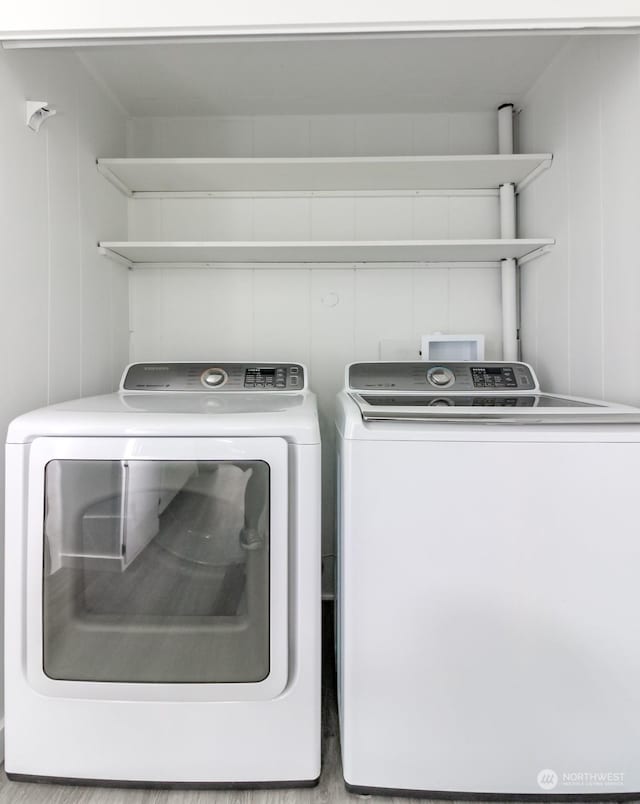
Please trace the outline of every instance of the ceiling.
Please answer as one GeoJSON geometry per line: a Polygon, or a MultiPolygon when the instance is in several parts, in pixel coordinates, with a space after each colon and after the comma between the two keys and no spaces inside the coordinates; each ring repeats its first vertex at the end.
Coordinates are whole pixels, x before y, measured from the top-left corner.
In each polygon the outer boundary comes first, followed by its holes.
{"type": "Polygon", "coordinates": [[[104,83],[130,116],[193,116],[208,115],[386,113],[487,110],[507,101],[517,101],[530,88],[568,38],[562,35],[508,35],[500,36],[446,37],[343,38],[278,41],[250,41],[99,46],[76,50],[91,72],[104,83]]]}

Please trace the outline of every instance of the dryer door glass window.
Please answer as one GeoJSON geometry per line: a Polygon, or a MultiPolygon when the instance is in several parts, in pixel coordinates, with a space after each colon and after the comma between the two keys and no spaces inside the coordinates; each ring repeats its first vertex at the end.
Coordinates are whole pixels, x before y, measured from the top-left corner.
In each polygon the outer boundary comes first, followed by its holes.
{"type": "Polygon", "coordinates": [[[270,469],[264,461],[158,461],[52,460],[45,468],[44,586],[43,591],[44,672],[53,679],[120,682],[187,683],[261,682],[269,673],[270,469]]]}

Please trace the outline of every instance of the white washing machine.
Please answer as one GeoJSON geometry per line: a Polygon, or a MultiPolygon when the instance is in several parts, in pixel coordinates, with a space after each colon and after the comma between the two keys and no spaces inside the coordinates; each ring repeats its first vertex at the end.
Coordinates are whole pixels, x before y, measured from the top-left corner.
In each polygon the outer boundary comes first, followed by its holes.
{"type": "Polygon", "coordinates": [[[523,363],[477,363],[359,363],[347,367],[346,387],[338,398],[339,470],[340,474],[337,643],[341,739],[344,776],[349,789],[356,792],[425,791],[436,796],[582,796],[619,799],[640,792],[640,528],[637,508],[640,471],[640,409],[542,393],[532,369],[523,363]]]}
{"type": "Polygon", "coordinates": [[[305,367],[296,364],[154,363],[132,365],[126,370],[118,393],[59,404],[21,416],[9,425],[7,449],[6,592],[6,770],[10,779],[39,778],[127,784],[250,785],[273,786],[313,784],[320,774],[320,443],[315,395],[309,392],[305,367]]]}

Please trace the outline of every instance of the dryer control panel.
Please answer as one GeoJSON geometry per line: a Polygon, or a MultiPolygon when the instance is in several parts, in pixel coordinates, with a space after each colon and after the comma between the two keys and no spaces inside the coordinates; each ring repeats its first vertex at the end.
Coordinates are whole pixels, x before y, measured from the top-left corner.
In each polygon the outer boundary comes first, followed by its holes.
{"type": "Polygon", "coordinates": [[[299,391],[305,388],[305,368],[299,364],[281,363],[172,363],[141,363],[129,365],[122,379],[121,390],[128,391],[159,392],[171,392],[252,391],[299,391]]]}
{"type": "Polygon", "coordinates": [[[531,367],[524,363],[516,362],[497,362],[475,361],[453,362],[387,362],[355,363],[348,367],[348,388],[355,391],[385,390],[432,393],[445,390],[449,392],[484,393],[488,391],[531,391],[539,389],[539,385],[531,367]]]}

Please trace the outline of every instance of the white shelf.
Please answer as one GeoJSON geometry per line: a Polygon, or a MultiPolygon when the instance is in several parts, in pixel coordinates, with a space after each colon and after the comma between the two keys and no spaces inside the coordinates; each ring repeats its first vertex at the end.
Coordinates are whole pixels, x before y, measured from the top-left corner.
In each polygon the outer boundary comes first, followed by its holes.
{"type": "Polygon", "coordinates": [[[98,170],[126,195],[149,194],[244,192],[334,192],[448,190],[494,189],[505,183],[515,183],[518,189],[551,165],[552,154],[491,155],[366,157],[267,158],[98,158],[98,170]]]}
{"type": "Polygon", "coordinates": [[[332,264],[339,263],[384,263],[452,264],[495,263],[502,259],[530,257],[554,244],[553,239],[492,239],[488,240],[351,241],[285,241],[239,242],[231,241],[209,242],[164,242],[106,241],[98,244],[103,254],[131,266],[144,265],[182,266],[239,263],[297,264],[304,263],[332,264]]]}

